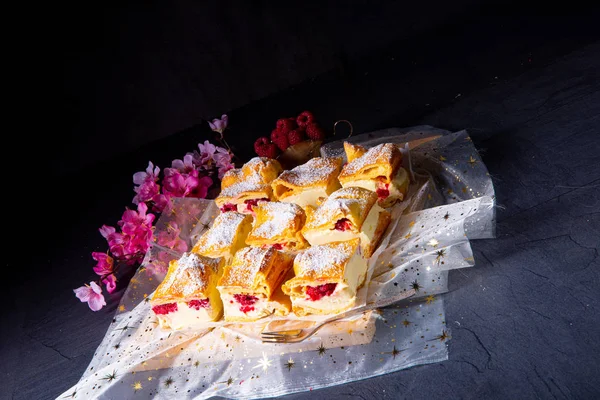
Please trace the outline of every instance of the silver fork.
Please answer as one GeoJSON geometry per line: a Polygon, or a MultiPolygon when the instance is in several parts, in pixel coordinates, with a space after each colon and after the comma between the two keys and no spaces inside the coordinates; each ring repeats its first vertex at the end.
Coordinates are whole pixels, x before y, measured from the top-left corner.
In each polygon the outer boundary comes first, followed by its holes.
{"type": "Polygon", "coordinates": [[[338,320],[390,305],[396,302],[410,297],[415,295],[415,290],[411,289],[397,296],[387,298],[383,298],[373,302],[365,304],[364,306],[341,313],[320,322],[298,320],[272,321],[266,325],[261,334],[261,338],[262,342],[271,343],[297,343],[303,341],[312,336],[325,325],[338,320]],[[297,327],[292,326],[288,328],[278,330],[270,328],[271,325],[278,325],[278,323],[288,325],[297,325],[297,327]]]}

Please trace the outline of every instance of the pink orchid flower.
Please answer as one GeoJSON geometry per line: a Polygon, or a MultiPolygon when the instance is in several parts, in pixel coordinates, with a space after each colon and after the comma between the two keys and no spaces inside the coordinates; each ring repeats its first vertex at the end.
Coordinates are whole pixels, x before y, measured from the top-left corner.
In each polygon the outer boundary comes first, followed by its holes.
{"type": "Polygon", "coordinates": [[[96,274],[100,276],[110,275],[113,271],[113,266],[114,262],[113,258],[109,256],[105,253],[96,252],[92,252],[92,258],[98,262],[96,266],[93,269],[96,274]]]}
{"type": "Polygon", "coordinates": [[[107,304],[106,303],[103,295],[101,287],[94,282],[90,282],[90,286],[86,285],[73,290],[77,298],[82,302],[87,302],[89,307],[93,311],[97,311],[107,304]]]}
{"type": "Polygon", "coordinates": [[[139,203],[136,211],[127,209],[122,215],[122,219],[118,223],[124,233],[129,234],[133,234],[138,226],[143,225],[147,227],[150,227],[155,218],[154,214],[148,213],[147,215],[148,206],[144,203],[139,203]]]}
{"type": "Polygon", "coordinates": [[[144,171],[138,172],[133,175],[133,181],[135,185],[142,185],[146,181],[151,181],[155,182],[158,180],[158,176],[160,172],[160,167],[154,167],[153,163],[149,162],[148,166],[145,172],[144,171]]]}
{"type": "Polygon", "coordinates": [[[148,201],[152,200],[155,195],[159,194],[160,190],[160,186],[152,180],[148,180],[143,182],[140,186],[135,186],[134,189],[135,195],[132,201],[135,204],[144,203],[148,201]]]}
{"type": "Polygon", "coordinates": [[[174,197],[194,197],[205,198],[209,188],[212,184],[212,179],[205,177],[200,178],[197,169],[188,174],[182,174],[177,169],[167,168],[165,171],[165,177],[163,180],[163,192],[168,195],[174,197]]]}
{"type": "Polygon", "coordinates": [[[99,230],[101,234],[105,239],[109,240],[109,237],[114,234],[115,234],[116,230],[114,227],[103,225],[99,230]]]}
{"type": "Polygon", "coordinates": [[[182,253],[187,251],[187,246],[186,242],[179,237],[181,230],[176,222],[171,222],[173,223],[168,224],[166,230],[159,233],[157,237],[157,241],[158,245],[170,248],[174,250],[178,251],[182,253]]]}
{"type": "Polygon", "coordinates": [[[166,194],[156,194],[152,199],[153,203],[154,203],[153,207],[153,211],[161,213],[167,213],[171,211],[173,207],[173,204],[171,200],[171,196],[166,194]]]}
{"type": "Polygon", "coordinates": [[[102,282],[105,286],[108,293],[112,293],[114,292],[116,288],[116,284],[117,280],[114,274],[111,274],[102,279],[102,282]]]}
{"type": "Polygon", "coordinates": [[[172,168],[174,168],[180,171],[180,172],[189,174],[190,173],[196,169],[196,167],[194,164],[194,157],[192,153],[189,153],[185,155],[183,160],[178,160],[180,159],[173,160],[172,164],[172,168]]]}
{"type": "Polygon", "coordinates": [[[212,130],[221,134],[223,133],[223,131],[227,128],[228,124],[228,117],[226,114],[222,114],[221,119],[213,119],[212,121],[208,121],[208,123],[211,129],[212,130]]]}

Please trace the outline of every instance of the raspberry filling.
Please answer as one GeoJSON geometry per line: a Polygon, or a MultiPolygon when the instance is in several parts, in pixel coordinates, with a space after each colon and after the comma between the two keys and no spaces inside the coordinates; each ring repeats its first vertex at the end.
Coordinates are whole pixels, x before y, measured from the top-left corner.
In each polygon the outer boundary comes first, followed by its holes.
{"type": "Polygon", "coordinates": [[[256,310],[255,309],[253,305],[259,300],[257,297],[249,295],[240,294],[236,294],[235,293],[234,298],[241,306],[239,310],[245,313],[252,311],[256,310]]]}
{"type": "Polygon", "coordinates": [[[247,200],[244,202],[246,205],[246,210],[249,211],[253,211],[253,207],[256,206],[259,201],[269,201],[269,199],[267,198],[262,198],[258,199],[251,199],[247,200]]]}
{"type": "Polygon", "coordinates": [[[178,310],[177,303],[166,303],[168,304],[163,304],[152,307],[153,312],[158,315],[165,315],[169,313],[174,312],[178,310]]]}
{"type": "Polygon", "coordinates": [[[335,230],[342,231],[350,230],[352,226],[350,220],[346,218],[344,218],[339,220],[338,220],[335,225],[335,230]]]}
{"type": "Polygon", "coordinates": [[[306,286],[306,293],[309,297],[311,301],[316,301],[326,296],[330,296],[335,290],[337,283],[329,283],[314,287],[312,286],[306,286]]]}
{"type": "Polygon", "coordinates": [[[207,298],[207,299],[190,300],[187,304],[189,308],[193,308],[197,310],[200,310],[200,308],[208,308],[209,304],[209,299],[207,298]]]}
{"type": "Polygon", "coordinates": [[[380,184],[380,185],[376,191],[377,194],[379,199],[383,199],[387,198],[390,194],[389,188],[389,184],[380,184]]]}
{"type": "Polygon", "coordinates": [[[237,211],[237,205],[232,203],[226,203],[220,208],[221,212],[236,211],[237,211]]]}
{"type": "Polygon", "coordinates": [[[265,249],[271,247],[272,247],[277,250],[282,250],[286,244],[287,243],[276,243],[272,245],[264,245],[261,247],[265,249]]]}

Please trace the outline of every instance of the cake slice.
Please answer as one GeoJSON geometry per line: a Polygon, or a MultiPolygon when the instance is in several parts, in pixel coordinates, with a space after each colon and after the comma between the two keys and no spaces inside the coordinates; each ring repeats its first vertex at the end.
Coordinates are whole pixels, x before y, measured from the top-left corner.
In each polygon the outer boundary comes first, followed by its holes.
{"type": "Polygon", "coordinates": [[[282,202],[288,202],[297,204],[302,207],[311,206],[317,206],[333,192],[341,187],[337,178],[341,170],[342,161],[341,158],[325,158],[317,157],[311,159],[307,162],[288,171],[284,171],[279,177],[272,182],[272,187],[275,198],[282,202]]]}
{"type": "Polygon", "coordinates": [[[336,314],[355,306],[357,289],[364,284],[367,271],[367,261],[360,255],[358,238],[349,241],[328,243],[324,245],[314,246],[300,253],[294,261],[294,269],[295,277],[285,282],[282,288],[283,292],[291,298],[293,312],[299,316],[304,316],[308,314],[336,314]]]}
{"type": "Polygon", "coordinates": [[[234,169],[226,172],[221,182],[221,192],[215,200],[222,212],[235,211],[246,214],[252,214],[254,206],[260,201],[270,201],[274,199],[271,184],[274,179],[281,173],[282,169],[280,164],[277,160],[261,157],[255,157],[238,169],[234,169]]]}
{"type": "Polygon", "coordinates": [[[405,198],[410,181],[408,173],[402,166],[402,153],[393,143],[384,143],[367,150],[361,146],[343,142],[348,162],[343,168],[338,178],[342,187],[361,187],[377,193],[379,206],[388,207],[405,198]]]}
{"type": "Polygon", "coordinates": [[[235,253],[241,248],[246,246],[246,239],[252,227],[252,216],[235,212],[226,212],[218,215],[215,219],[211,228],[202,235],[193,248],[192,252],[208,257],[215,258],[223,257],[228,263],[235,253]]]}
{"type": "Polygon", "coordinates": [[[308,244],[302,235],[301,230],[306,221],[306,217],[305,213],[301,207],[293,203],[275,202],[263,202],[254,207],[255,217],[253,227],[246,240],[247,244],[258,247],[273,247],[279,250],[295,251],[307,247],[308,244]]]}
{"type": "Polygon", "coordinates": [[[185,253],[180,259],[171,261],[165,278],[157,288],[151,300],[152,310],[157,317],[160,326],[164,328],[175,329],[198,326],[209,321],[215,321],[220,318],[223,306],[216,286],[222,272],[223,260],[205,257],[192,253],[185,253]]]}
{"type": "Polygon", "coordinates": [[[225,267],[223,275],[220,280],[217,287],[223,301],[225,320],[230,322],[243,321],[253,321],[272,314],[284,316],[290,312],[291,306],[290,299],[281,294],[281,284],[287,274],[291,270],[294,256],[277,250],[272,247],[267,248],[253,247],[245,247],[236,253],[231,264],[225,267]]]}
{"type": "Polygon", "coordinates": [[[360,187],[349,187],[340,189],[330,195],[328,199],[317,209],[307,209],[307,221],[302,231],[303,237],[313,246],[359,238],[363,256],[367,258],[371,256],[380,242],[385,231],[391,220],[391,214],[377,204],[377,195],[373,192],[360,187]]]}

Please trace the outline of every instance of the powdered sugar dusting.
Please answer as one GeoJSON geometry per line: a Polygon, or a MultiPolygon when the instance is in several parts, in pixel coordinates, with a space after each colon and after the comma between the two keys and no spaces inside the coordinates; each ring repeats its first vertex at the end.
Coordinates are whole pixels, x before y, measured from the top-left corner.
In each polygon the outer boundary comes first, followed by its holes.
{"type": "Polygon", "coordinates": [[[318,157],[310,160],[304,164],[298,166],[288,171],[283,172],[278,179],[296,186],[304,187],[308,186],[312,186],[318,183],[325,186],[331,177],[339,167],[339,163],[338,159],[330,158],[322,158],[318,157]]]}
{"type": "Polygon", "coordinates": [[[314,246],[306,250],[296,257],[295,262],[301,271],[300,276],[312,275],[317,276],[328,275],[329,272],[348,262],[353,255],[356,246],[353,246],[357,241],[347,241],[343,242],[335,242],[324,245],[314,246]]]}
{"type": "Polygon", "coordinates": [[[365,189],[353,187],[340,189],[330,195],[330,196],[314,213],[310,222],[310,226],[315,227],[331,222],[335,223],[339,217],[344,217],[350,214],[351,207],[358,206],[359,209],[365,211],[369,203],[369,198],[362,195],[362,191],[372,193],[365,189]]]}
{"type": "Polygon", "coordinates": [[[210,230],[200,239],[203,241],[202,245],[202,249],[207,249],[222,248],[230,246],[233,242],[240,225],[247,216],[243,214],[235,212],[225,212],[227,213],[222,213],[217,216],[210,230]]]}
{"type": "Polygon", "coordinates": [[[269,252],[275,252],[271,248],[247,247],[238,251],[235,256],[231,267],[228,271],[227,275],[223,277],[223,282],[220,284],[224,286],[232,285],[239,286],[250,289],[253,286],[256,275],[260,270],[263,265],[266,256],[268,256],[269,252]]]}
{"type": "Polygon", "coordinates": [[[384,143],[374,147],[370,149],[363,155],[355,159],[344,167],[344,174],[351,174],[355,173],[368,165],[372,165],[376,163],[378,158],[382,157],[387,158],[391,158],[392,150],[392,146],[388,143],[384,143]]]}
{"type": "Polygon", "coordinates": [[[221,196],[235,197],[244,192],[253,191],[261,191],[265,188],[270,186],[263,181],[260,175],[256,174],[251,174],[249,175],[240,177],[238,181],[231,185],[224,188],[221,193],[221,196]]]}
{"type": "Polygon", "coordinates": [[[268,239],[281,235],[287,230],[291,230],[290,234],[294,234],[303,227],[297,225],[296,220],[298,216],[303,214],[303,210],[298,205],[291,203],[273,202],[263,203],[256,210],[258,217],[259,213],[265,221],[255,227],[250,235],[268,239]]]}
{"type": "Polygon", "coordinates": [[[214,260],[191,253],[184,253],[182,257],[178,260],[174,266],[175,270],[168,273],[166,278],[156,291],[163,293],[172,293],[173,295],[187,297],[205,289],[208,282],[209,274],[217,269],[217,265],[218,261],[214,260]]]}

